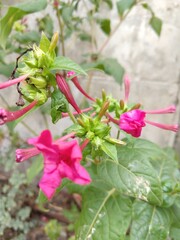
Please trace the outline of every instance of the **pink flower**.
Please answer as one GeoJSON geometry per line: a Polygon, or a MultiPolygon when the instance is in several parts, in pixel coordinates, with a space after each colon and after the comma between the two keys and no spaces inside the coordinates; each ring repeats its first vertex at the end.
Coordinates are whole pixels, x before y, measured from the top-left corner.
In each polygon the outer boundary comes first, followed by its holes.
{"type": "Polygon", "coordinates": [[[78,113],[81,113],[81,110],[80,109],[76,103],[72,94],[69,86],[64,78],[60,74],[56,74],[56,81],[60,90],[65,96],[68,101],[74,108],[78,113]]]}
{"type": "Polygon", "coordinates": [[[14,85],[26,79],[26,78],[30,75],[26,74],[19,77],[20,78],[12,79],[11,81],[11,79],[8,81],[1,83],[0,84],[0,89],[6,88],[10,86],[14,85]]]}
{"type": "MultiPolygon", "coordinates": [[[[56,190],[59,186],[61,184],[62,178],[68,178],[74,182],[81,185],[85,185],[90,183],[91,179],[88,173],[85,168],[80,165],[80,163],[82,156],[81,150],[76,140],[68,141],[70,142],[65,142],[65,137],[64,137],[54,142],[53,143],[51,134],[49,130],[44,130],[39,137],[33,138],[28,140],[28,143],[34,145],[37,150],[43,154],[44,158],[44,172],[42,177],[39,183],[40,188],[50,201],[53,196],[56,190]]],[[[17,159],[19,151],[17,149],[16,153],[17,159]]]]}
{"type": "Polygon", "coordinates": [[[144,120],[146,115],[144,111],[138,110],[134,110],[121,114],[120,119],[119,125],[120,129],[124,131],[129,134],[130,134],[135,137],[139,137],[141,135],[142,127],[144,127],[146,125],[144,120]]]}
{"type": "Polygon", "coordinates": [[[27,106],[19,110],[12,112],[9,111],[4,109],[0,109],[0,125],[2,125],[6,123],[6,122],[10,122],[15,120],[21,117],[33,108],[38,102],[35,100],[32,102],[27,106]]]}
{"type": "Polygon", "coordinates": [[[74,71],[71,71],[67,73],[67,78],[73,77],[71,78],[73,79],[71,79],[74,84],[77,88],[86,98],[90,99],[90,100],[95,102],[96,100],[87,94],[81,86],[80,86],[77,76],[71,77],[76,74],[75,73],[74,71]]]}
{"type": "Polygon", "coordinates": [[[179,127],[178,125],[172,125],[162,124],[150,121],[145,119],[146,118],[146,114],[161,114],[174,113],[176,109],[174,105],[173,106],[166,107],[168,108],[152,111],[143,111],[138,109],[132,110],[128,112],[121,114],[119,124],[120,129],[123,130],[129,134],[130,134],[135,137],[139,137],[141,134],[142,128],[147,125],[145,124],[147,123],[154,126],[161,128],[165,130],[168,130],[176,132],[178,131],[179,127]]]}

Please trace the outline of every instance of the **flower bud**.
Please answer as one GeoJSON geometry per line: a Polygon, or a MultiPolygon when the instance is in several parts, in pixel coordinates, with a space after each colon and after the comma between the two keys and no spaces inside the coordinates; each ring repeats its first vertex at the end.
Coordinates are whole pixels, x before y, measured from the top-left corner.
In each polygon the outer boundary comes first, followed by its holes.
{"type": "Polygon", "coordinates": [[[98,118],[101,119],[104,115],[108,109],[109,105],[109,101],[105,101],[102,106],[100,111],[98,115],[98,118]]]}
{"type": "Polygon", "coordinates": [[[86,138],[90,140],[93,140],[95,135],[93,132],[89,131],[88,131],[86,135],[86,138]]]}
{"type": "Polygon", "coordinates": [[[55,32],[51,40],[51,42],[49,47],[49,51],[50,53],[55,50],[55,49],[57,45],[58,39],[58,32],[55,32]]]}
{"type": "Polygon", "coordinates": [[[47,82],[45,77],[41,76],[36,76],[38,77],[30,77],[29,83],[30,82],[32,84],[34,84],[39,90],[39,88],[42,89],[46,87],[47,86],[47,82]]]}

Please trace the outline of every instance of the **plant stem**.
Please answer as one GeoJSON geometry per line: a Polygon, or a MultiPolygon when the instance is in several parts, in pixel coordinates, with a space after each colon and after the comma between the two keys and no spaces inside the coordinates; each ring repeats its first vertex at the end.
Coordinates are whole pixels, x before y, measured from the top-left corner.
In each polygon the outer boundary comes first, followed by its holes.
{"type": "Polygon", "coordinates": [[[76,119],[70,110],[68,112],[69,116],[73,122],[74,123],[76,123],[76,119]]]}
{"type": "Polygon", "coordinates": [[[64,24],[63,24],[60,16],[59,11],[60,10],[56,9],[56,14],[59,26],[60,32],[60,37],[61,45],[62,55],[65,56],[65,49],[64,34],[64,24]]]}
{"type": "Polygon", "coordinates": [[[111,32],[109,36],[104,42],[100,48],[98,52],[98,55],[101,54],[104,49],[108,44],[112,37],[116,32],[121,25],[128,15],[130,13],[131,9],[129,9],[126,14],[122,17],[120,19],[118,23],[115,27],[111,32]]]}

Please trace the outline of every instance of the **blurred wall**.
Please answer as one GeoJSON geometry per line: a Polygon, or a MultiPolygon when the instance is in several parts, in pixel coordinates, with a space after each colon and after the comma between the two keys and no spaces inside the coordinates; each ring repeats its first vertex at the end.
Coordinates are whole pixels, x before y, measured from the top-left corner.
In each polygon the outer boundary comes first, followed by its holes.
{"type": "MultiPolygon", "coordinates": [[[[109,43],[103,51],[102,55],[110,57],[116,57],[120,63],[124,66],[131,80],[131,85],[130,102],[141,102],[146,110],[153,110],[166,107],[172,104],[177,105],[177,110],[176,114],[168,115],[154,115],[148,116],[149,120],[167,124],[180,123],[180,13],[180,0],[175,0],[171,1],[167,0],[149,0],[148,2],[157,16],[163,20],[162,36],[158,37],[149,25],[150,14],[140,6],[135,7],[113,36],[109,43]]],[[[177,134],[154,127],[150,125],[143,129],[142,137],[149,139],[163,146],[175,146],[180,154],[180,132],[177,134]]],[[[99,96],[102,88],[115,97],[123,99],[123,87],[120,87],[113,79],[102,74],[96,74],[93,78],[90,90],[92,95],[99,96]]],[[[82,53],[86,52],[86,48],[91,46],[87,43],[85,48],[82,48],[82,43],[77,38],[66,41],[66,49],[67,55],[76,61],[80,61],[82,53]]],[[[36,23],[34,18],[40,17],[49,12],[54,19],[55,23],[54,31],[58,30],[58,25],[55,18],[55,14],[52,8],[48,7],[45,11],[28,16],[28,21],[32,22],[29,26],[33,29],[36,23]]],[[[38,133],[43,128],[41,116],[37,119],[37,114],[33,114],[30,118],[28,116],[26,123],[34,121],[33,127],[38,133]]],[[[116,10],[114,9],[109,17],[109,9],[104,4],[103,15],[111,18],[112,24],[112,29],[117,23],[118,19],[116,10]]],[[[94,30],[98,35],[97,48],[99,49],[105,40],[105,35],[95,28],[94,30]]],[[[55,126],[51,126],[55,133],[59,130],[62,130],[62,123],[59,123],[55,126]]],[[[18,127],[25,137],[28,135],[25,128],[19,125],[18,127]]],[[[74,95],[79,97],[78,92],[74,89],[74,95]]],[[[62,120],[63,124],[67,125],[69,124],[66,120],[62,120]]],[[[82,11],[78,14],[84,14],[84,6],[82,6],[82,11]]],[[[16,1],[3,1],[10,4],[16,1]]],[[[85,86],[87,81],[83,80],[85,86]]]]}

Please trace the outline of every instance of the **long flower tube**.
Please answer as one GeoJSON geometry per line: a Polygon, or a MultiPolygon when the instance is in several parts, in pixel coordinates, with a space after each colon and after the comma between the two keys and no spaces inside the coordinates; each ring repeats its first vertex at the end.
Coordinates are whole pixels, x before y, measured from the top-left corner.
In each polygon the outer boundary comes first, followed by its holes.
{"type": "Polygon", "coordinates": [[[125,95],[124,102],[127,103],[128,101],[130,90],[130,80],[128,76],[126,75],[124,78],[124,83],[125,91],[125,95]]]}
{"type": "Polygon", "coordinates": [[[68,101],[80,115],[81,111],[76,102],[75,101],[75,100],[72,94],[69,86],[64,78],[60,74],[56,74],[56,81],[60,90],[65,96],[68,101]]]}
{"type": "Polygon", "coordinates": [[[30,103],[30,104],[23,108],[19,110],[11,112],[5,109],[0,109],[0,125],[2,125],[8,122],[14,121],[15,120],[21,117],[33,108],[38,102],[39,101],[35,100],[34,101],[30,103]]]}
{"type": "Polygon", "coordinates": [[[147,120],[146,119],[146,114],[160,114],[173,113],[175,110],[175,106],[171,106],[169,107],[164,109],[152,111],[143,111],[139,109],[132,110],[124,113],[120,115],[119,125],[120,129],[131,135],[135,137],[139,137],[141,134],[142,128],[146,126],[146,123],[160,128],[166,130],[168,130],[176,132],[179,130],[179,126],[177,124],[173,125],[168,125],[154,122],[147,120]]]}
{"type": "Polygon", "coordinates": [[[11,79],[5,82],[1,83],[0,84],[0,89],[3,89],[9,87],[25,80],[29,75],[30,74],[26,74],[24,75],[23,75],[15,79],[12,79],[11,81],[11,79]]]}
{"type": "Polygon", "coordinates": [[[71,76],[75,75],[75,72],[73,71],[71,71],[67,73],[67,77],[69,78],[72,77],[72,79],[71,79],[74,84],[77,88],[86,98],[90,99],[90,100],[95,102],[96,100],[90,96],[89,96],[87,92],[84,91],[84,90],[79,83],[77,76],[73,77],[71,76]]]}
{"type": "MultiPolygon", "coordinates": [[[[83,185],[89,184],[92,181],[89,174],[84,167],[79,164],[82,159],[82,154],[81,149],[76,140],[68,141],[59,141],[53,142],[51,134],[49,130],[44,130],[38,137],[32,138],[28,140],[28,144],[34,145],[35,149],[41,152],[44,158],[44,168],[43,175],[39,183],[40,188],[49,200],[52,198],[56,190],[60,185],[63,178],[67,178],[78,184],[83,185]]],[[[20,149],[15,152],[19,155],[20,149]]]]}

